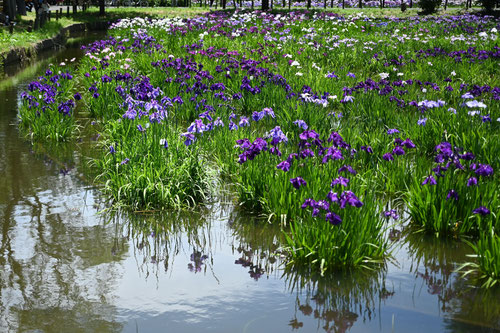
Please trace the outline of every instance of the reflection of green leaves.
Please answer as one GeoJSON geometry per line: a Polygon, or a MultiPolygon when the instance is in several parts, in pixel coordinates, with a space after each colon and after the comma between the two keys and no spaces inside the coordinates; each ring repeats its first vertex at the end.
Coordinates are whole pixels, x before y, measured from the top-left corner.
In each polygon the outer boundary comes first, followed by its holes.
{"type": "Polygon", "coordinates": [[[308,270],[296,269],[289,266],[285,270],[282,277],[285,281],[290,292],[297,294],[297,303],[295,316],[291,322],[300,322],[298,310],[304,316],[313,316],[318,319],[320,325],[327,327],[351,327],[361,317],[364,321],[368,315],[371,320],[376,312],[376,306],[382,301],[393,295],[394,291],[388,291],[385,285],[385,270],[374,270],[339,272],[325,276],[318,273],[311,274],[308,270]]]}

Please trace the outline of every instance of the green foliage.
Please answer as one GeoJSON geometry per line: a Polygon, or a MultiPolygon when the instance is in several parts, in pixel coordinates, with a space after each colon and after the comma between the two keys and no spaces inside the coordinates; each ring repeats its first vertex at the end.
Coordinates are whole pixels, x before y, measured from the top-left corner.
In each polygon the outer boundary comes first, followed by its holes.
{"type": "Polygon", "coordinates": [[[495,182],[479,178],[477,185],[467,186],[469,177],[464,171],[457,169],[452,172],[448,171],[443,177],[437,177],[437,184],[433,186],[430,182],[424,185],[422,183],[425,179],[416,177],[408,190],[406,201],[412,221],[427,231],[435,233],[441,236],[449,234],[472,235],[478,235],[482,224],[490,221],[496,229],[500,231],[500,223],[496,216],[499,214],[500,200],[495,182]],[[472,211],[484,205],[493,212],[481,218],[472,211]],[[453,190],[457,197],[449,193],[453,190]]]}
{"type": "Polygon", "coordinates": [[[207,160],[196,146],[186,147],[181,140],[180,135],[165,124],[161,123],[147,126],[142,122],[144,126],[144,133],[136,128],[142,121],[123,120],[125,121],[108,121],[104,139],[101,144],[106,153],[94,160],[95,168],[102,172],[97,176],[96,181],[104,185],[103,191],[110,195],[114,202],[138,210],[193,207],[204,199],[206,195],[213,186],[213,176],[210,178],[210,166],[207,160]]]}
{"type": "Polygon", "coordinates": [[[74,83],[71,75],[68,71],[62,72],[60,67],[51,67],[49,71],[51,73],[30,84],[30,90],[23,95],[22,102],[19,113],[20,126],[25,135],[36,141],[49,141],[58,142],[70,140],[77,128],[73,114],[75,103],[72,91],[74,83]]]}
{"type": "Polygon", "coordinates": [[[469,243],[469,244],[475,253],[472,257],[476,258],[478,262],[469,262],[462,265],[457,271],[461,271],[464,277],[470,274],[474,274],[476,279],[482,282],[482,288],[491,288],[500,284],[500,237],[491,230],[485,230],[480,236],[477,244],[469,243]]]}
{"type": "Polygon", "coordinates": [[[322,274],[347,267],[370,267],[383,263],[383,259],[388,256],[388,244],[383,232],[384,223],[381,219],[379,214],[375,213],[375,208],[370,197],[366,195],[363,199],[366,205],[360,208],[348,207],[338,212],[343,221],[340,225],[333,225],[322,219],[310,219],[293,221],[290,225],[290,231],[285,231],[288,254],[288,265],[300,267],[307,267],[311,270],[322,274]]]}

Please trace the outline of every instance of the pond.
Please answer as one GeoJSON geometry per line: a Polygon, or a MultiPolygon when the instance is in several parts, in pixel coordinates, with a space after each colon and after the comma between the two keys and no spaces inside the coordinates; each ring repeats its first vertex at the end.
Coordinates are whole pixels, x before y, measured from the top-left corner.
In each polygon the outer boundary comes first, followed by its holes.
{"type": "Polygon", "coordinates": [[[92,150],[91,138],[70,146],[54,148],[31,144],[21,137],[16,126],[20,95],[28,83],[50,62],[55,63],[82,56],[77,44],[16,73],[11,67],[0,84],[0,267],[0,331],[59,332],[285,332],[293,331],[360,332],[488,332],[500,329],[500,294],[498,288],[491,291],[472,289],[454,271],[473,251],[462,243],[417,235],[405,236],[404,230],[391,230],[394,258],[381,270],[339,273],[328,277],[312,276],[285,269],[280,252],[282,237],[279,226],[264,223],[241,212],[230,192],[221,190],[220,195],[205,207],[192,212],[152,214],[105,213],[106,204],[86,171],[86,157],[92,150]]]}

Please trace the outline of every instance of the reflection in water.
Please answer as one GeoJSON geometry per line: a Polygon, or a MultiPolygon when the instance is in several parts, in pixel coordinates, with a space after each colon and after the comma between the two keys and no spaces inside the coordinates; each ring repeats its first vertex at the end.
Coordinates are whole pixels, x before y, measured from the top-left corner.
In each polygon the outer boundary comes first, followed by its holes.
{"type": "Polygon", "coordinates": [[[470,260],[467,255],[473,251],[464,243],[451,239],[444,239],[418,234],[408,234],[406,238],[409,253],[413,259],[410,271],[414,273],[417,279],[425,282],[428,294],[437,296],[439,307],[445,318],[446,327],[451,331],[466,331],[474,328],[472,324],[480,324],[483,329],[500,329],[500,288],[489,290],[482,290],[473,285],[469,285],[467,280],[461,278],[459,274],[455,272],[461,261],[470,260]]]}
{"type": "Polygon", "coordinates": [[[320,328],[327,332],[348,332],[360,318],[362,322],[374,320],[381,302],[393,295],[395,291],[387,291],[385,283],[385,270],[375,270],[364,272],[341,272],[329,277],[322,277],[318,275],[312,275],[299,271],[294,271],[287,269],[284,273],[283,277],[287,284],[289,291],[296,294],[295,317],[288,323],[294,330],[303,327],[303,322],[298,318],[312,317],[317,320],[318,329],[320,328]]]}
{"type": "MultiPolygon", "coordinates": [[[[48,331],[62,331],[87,327],[90,323],[103,332],[120,331],[121,325],[112,320],[116,312],[109,295],[109,291],[121,274],[114,265],[109,265],[114,259],[107,250],[111,245],[113,240],[106,228],[86,214],[81,194],[72,190],[73,186],[67,182],[67,178],[62,175],[45,179],[56,190],[39,192],[20,200],[0,201],[7,206],[3,211],[2,220],[0,275],[0,289],[2,304],[0,308],[1,327],[7,328],[9,331],[37,329],[48,331]]],[[[118,256],[122,257],[127,251],[126,245],[118,256]]],[[[93,201],[91,193],[86,199],[93,201]]]]}
{"type": "MultiPolygon", "coordinates": [[[[101,225],[95,215],[93,192],[76,177],[65,176],[76,165],[80,163],[74,148],[69,146],[47,147],[36,145],[32,147],[21,138],[17,130],[17,109],[20,92],[29,76],[34,75],[33,68],[29,68],[20,75],[0,83],[0,175],[0,294],[0,328],[1,332],[40,330],[48,332],[61,331],[87,330],[105,332],[120,332],[123,325],[115,321],[116,309],[108,292],[122,275],[117,266],[109,264],[115,260],[106,249],[113,240],[106,226],[101,225]]],[[[126,243],[124,249],[118,254],[121,258],[129,251],[126,243]]],[[[6,69],[5,75],[10,75],[10,70],[6,69]]],[[[74,54],[72,49],[67,54],[74,54]]],[[[58,61],[57,57],[51,60],[58,61]]]]}
{"type": "MultiPolygon", "coordinates": [[[[192,261],[188,264],[188,270],[192,272],[197,273],[202,271],[202,267],[205,265],[204,261],[209,258],[208,257],[207,255],[202,255],[202,253],[198,251],[194,251],[190,256],[190,260],[192,261]]],[[[206,265],[205,267],[205,274],[206,272],[206,265]]]]}
{"type": "MultiPolygon", "coordinates": [[[[237,265],[241,265],[248,273],[250,277],[256,281],[265,275],[272,275],[279,267],[281,263],[279,249],[282,243],[283,238],[280,230],[277,226],[257,221],[253,218],[237,210],[232,210],[230,220],[230,226],[234,239],[232,242],[232,251],[240,257],[233,262],[237,265]]],[[[276,273],[275,277],[279,277],[276,273]]]]}
{"type": "Polygon", "coordinates": [[[256,281],[265,274],[268,276],[278,269],[280,262],[277,252],[281,236],[281,232],[278,226],[260,223],[253,217],[237,213],[228,198],[220,197],[210,204],[195,211],[151,213],[147,215],[137,214],[115,213],[108,216],[108,224],[114,224],[117,231],[115,239],[127,239],[134,243],[134,254],[139,266],[139,272],[147,277],[152,273],[157,276],[160,265],[165,274],[174,264],[174,260],[181,254],[188,256],[189,260],[187,267],[190,272],[206,274],[208,269],[216,280],[218,279],[213,270],[214,259],[218,251],[226,251],[225,247],[230,247],[231,254],[240,257],[233,262],[247,269],[250,277],[256,281]]]}

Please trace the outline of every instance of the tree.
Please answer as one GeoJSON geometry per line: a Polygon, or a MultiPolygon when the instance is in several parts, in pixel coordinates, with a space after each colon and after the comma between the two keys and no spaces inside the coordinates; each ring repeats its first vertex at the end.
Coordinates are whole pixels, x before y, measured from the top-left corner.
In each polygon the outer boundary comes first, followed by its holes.
{"type": "Polygon", "coordinates": [[[418,14],[423,15],[427,15],[435,13],[441,4],[441,0],[420,0],[418,3],[419,7],[423,10],[418,14]]]}
{"type": "Polygon", "coordinates": [[[268,10],[269,8],[269,0],[262,0],[262,10],[268,10]]]}
{"type": "Polygon", "coordinates": [[[493,10],[495,6],[496,2],[496,0],[481,0],[479,1],[484,9],[487,13],[491,13],[493,10]]]}
{"type": "Polygon", "coordinates": [[[99,10],[99,15],[104,16],[105,14],[105,1],[103,0],[99,0],[99,6],[100,12],[99,10]]]}

